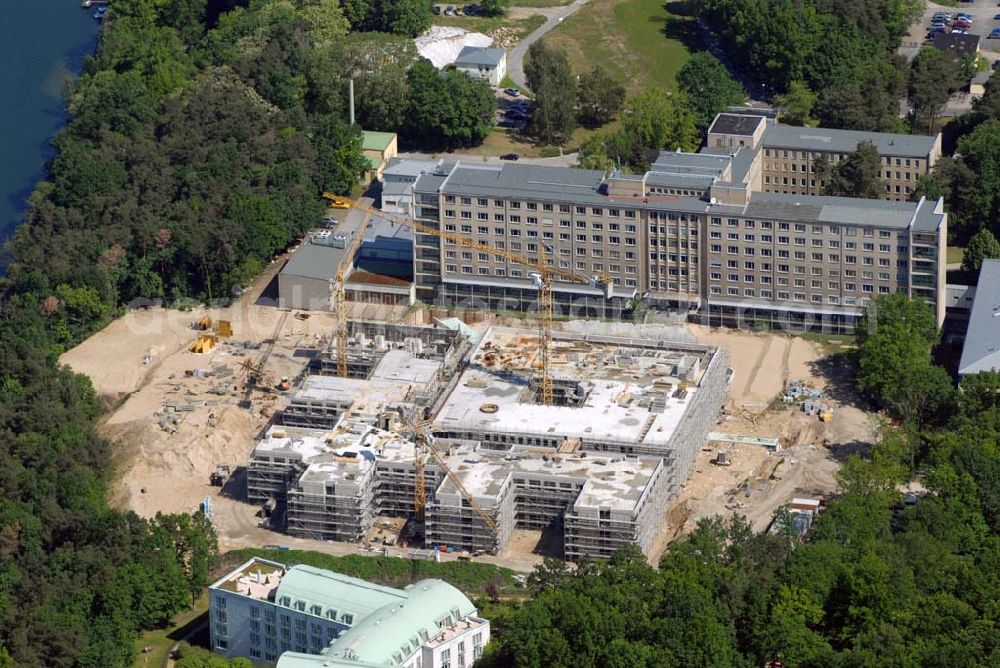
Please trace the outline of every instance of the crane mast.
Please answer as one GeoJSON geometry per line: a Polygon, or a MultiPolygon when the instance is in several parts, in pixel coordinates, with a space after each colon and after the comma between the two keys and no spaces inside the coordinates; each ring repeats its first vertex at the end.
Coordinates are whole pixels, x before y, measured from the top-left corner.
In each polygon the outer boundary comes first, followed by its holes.
{"type": "Polygon", "coordinates": [[[337,374],[341,377],[348,378],[347,323],[345,285],[346,278],[362,242],[372,214],[368,211],[355,233],[339,265],[331,287],[331,310],[334,315],[337,328],[336,343],[337,367],[337,374]]]}
{"type": "Polygon", "coordinates": [[[549,265],[544,244],[539,244],[539,261],[531,258],[487,245],[452,232],[445,231],[398,216],[385,213],[354,200],[352,206],[369,214],[373,214],[412,229],[416,232],[440,238],[458,245],[492,255],[534,270],[532,278],[539,291],[540,320],[539,325],[539,402],[546,406],[555,403],[551,368],[551,354],[553,311],[553,279],[557,277],[605,290],[606,297],[610,298],[612,290],[612,280],[606,275],[585,277],[563,268],[549,265]]]}

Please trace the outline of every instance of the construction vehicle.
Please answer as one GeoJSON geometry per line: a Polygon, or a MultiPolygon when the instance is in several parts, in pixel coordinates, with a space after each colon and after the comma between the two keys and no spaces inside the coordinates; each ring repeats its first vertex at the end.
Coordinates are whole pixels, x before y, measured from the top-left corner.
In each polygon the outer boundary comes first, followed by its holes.
{"type": "Polygon", "coordinates": [[[284,311],[279,318],[270,338],[265,341],[265,346],[262,353],[256,362],[248,359],[243,361],[240,366],[244,384],[245,392],[243,399],[239,403],[240,407],[251,408],[251,397],[254,389],[260,389],[267,392],[274,393],[274,380],[265,370],[266,364],[272,352],[288,316],[289,311],[284,311]]]}
{"type": "Polygon", "coordinates": [[[538,260],[487,245],[457,234],[430,227],[402,217],[382,212],[357,201],[352,201],[352,207],[410,228],[416,232],[440,238],[458,245],[492,255],[534,270],[530,276],[539,293],[540,312],[539,333],[539,362],[537,366],[540,372],[538,381],[540,404],[551,405],[555,402],[551,368],[552,326],[553,312],[553,278],[559,278],[601,289],[608,300],[612,297],[613,284],[608,275],[585,277],[566,269],[549,264],[548,252],[544,244],[538,244],[538,260]]]}
{"type": "Polygon", "coordinates": [[[331,310],[334,315],[337,327],[337,333],[335,339],[336,346],[337,374],[344,378],[348,377],[347,323],[345,283],[348,274],[353,265],[354,259],[360,247],[371,218],[370,211],[354,233],[354,237],[341,260],[330,287],[331,299],[331,310]]]}
{"type": "Polygon", "coordinates": [[[223,338],[228,338],[233,336],[233,332],[231,322],[226,320],[219,320],[215,326],[215,332],[218,337],[223,338]]]}
{"type": "Polygon", "coordinates": [[[209,352],[214,348],[218,341],[216,334],[200,334],[190,348],[190,352],[200,354],[209,352]]]}
{"type": "Polygon", "coordinates": [[[194,328],[198,330],[205,331],[212,329],[212,319],[207,315],[202,317],[194,323],[194,328]]]}
{"type": "Polygon", "coordinates": [[[352,205],[352,201],[345,197],[338,196],[328,192],[322,192],[322,198],[328,201],[330,207],[338,209],[349,209],[352,205]]]}
{"type": "Polygon", "coordinates": [[[219,464],[210,476],[210,483],[212,486],[223,487],[228,480],[231,474],[231,466],[219,464]]]}

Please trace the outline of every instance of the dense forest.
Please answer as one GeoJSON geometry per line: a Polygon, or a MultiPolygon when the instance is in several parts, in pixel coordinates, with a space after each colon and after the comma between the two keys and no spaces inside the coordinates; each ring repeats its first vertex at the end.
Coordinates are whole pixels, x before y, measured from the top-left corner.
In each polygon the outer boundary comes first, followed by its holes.
{"type": "Polygon", "coordinates": [[[0,286],[0,668],[131,667],[137,631],[157,627],[188,606],[205,584],[217,546],[212,528],[201,516],[173,515],[147,519],[109,509],[105,501],[113,473],[111,452],[94,428],[102,407],[87,379],[57,365],[58,355],[98,328],[134,298],[224,300],[320,218],[322,190],[345,193],[354,188],[364,167],[360,130],[347,122],[347,80],[354,77],[359,94],[358,119],[368,129],[399,129],[411,141],[451,147],[480,141],[490,126],[495,102],[487,87],[462,76],[431,77],[408,37],[430,21],[430,4],[421,0],[352,4],[349,17],[336,0],[111,0],[98,48],[67,93],[72,122],[54,140],[57,154],[29,203],[26,221],[6,248],[8,268],[0,286]],[[411,86],[427,87],[427,95],[411,94],[411,86]]]}
{"type": "Polygon", "coordinates": [[[572,573],[560,562],[548,561],[529,580],[535,595],[529,603],[500,610],[493,621],[500,641],[490,645],[487,666],[617,667],[690,666],[760,666],[778,659],[786,666],[1000,666],[1000,375],[992,373],[966,378],[957,392],[945,371],[931,361],[938,334],[929,306],[897,296],[877,301],[878,328],[861,327],[857,351],[842,362],[856,366],[861,389],[887,408],[882,440],[865,459],[852,454],[838,474],[843,495],[829,503],[801,544],[790,533],[756,534],[742,518],[704,520],[690,537],[673,545],[655,569],[636,551],[624,551],[607,563],[587,563],[572,573]],[[906,504],[899,487],[915,476],[924,489],[906,504]]]}
{"type": "Polygon", "coordinates": [[[721,45],[748,74],[775,93],[784,94],[792,91],[809,94],[811,111],[824,126],[879,131],[899,131],[898,100],[906,93],[907,75],[906,61],[895,53],[901,37],[923,7],[922,0],[697,0],[699,15],[717,34],[721,45]]]}
{"type": "MultiPolygon", "coordinates": [[[[0,667],[130,667],[137,631],[162,625],[204,587],[217,547],[210,525],[199,515],[160,516],[149,520],[109,509],[105,500],[112,473],[110,451],[94,429],[102,407],[87,380],[58,365],[58,354],[100,326],[133,298],[225,299],[320,217],[319,191],[349,192],[363,167],[359,129],[347,124],[347,80],[356,80],[359,124],[369,129],[398,129],[409,143],[451,148],[481,141],[491,124],[495,102],[487,89],[463,76],[439,75],[418,58],[409,37],[429,20],[430,4],[420,1],[252,0],[246,4],[200,0],[112,0],[98,50],[68,93],[72,122],[55,140],[57,155],[30,202],[27,220],[8,247],[9,268],[0,285],[0,667]]],[[[956,392],[930,357],[938,336],[908,304],[894,303],[879,321],[891,334],[861,337],[856,360],[862,388],[898,421],[868,460],[851,459],[841,472],[844,494],[821,518],[803,546],[784,536],[757,536],[740,522],[710,521],[671,551],[656,570],[631,553],[569,573],[552,562],[533,577],[536,598],[523,606],[494,605],[500,642],[491,648],[493,665],[755,665],[780,655],[787,665],[997,665],[1000,557],[1000,410],[996,375],[969,380],[956,392]],[[913,506],[901,506],[896,484],[918,472],[928,492],[913,506]]],[[[874,81],[876,92],[900,87],[889,50],[908,2],[856,2],[857,6],[893,9],[877,16],[833,2],[789,2],[762,16],[792,26],[790,45],[805,44],[821,25],[831,26],[803,60],[779,52],[750,59],[782,92],[800,79],[820,95],[819,109],[836,107],[823,87],[821,55],[839,61],[831,88],[849,100],[863,81],[874,81]]],[[[991,90],[954,132],[961,155],[943,162],[921,188],[944,194],[961,226],[998,225],[998,95],[991,90]]],[[[654,89],[626,101],[621,130],[597,136],[590,157],[596,164],[642,164],[642,148],[696,145],[698,128],[714,109],[654,89]]],[[[864,90],[862,112],[882,119],[882,100],[864,90]]],[[[585,100],[594,119],[611,113],[606,99],[585,100]]],[[[721,98],[740,94],[722,79],[713,88],[721,98]]],[[[776,48],[771,28],[761,31],[762,43],[776,48]]],[[[724,0],[703,0],[721,14],[724,0]]],[[[718,72],[717,63],[701,62],[705,72],[718,72]]]]}

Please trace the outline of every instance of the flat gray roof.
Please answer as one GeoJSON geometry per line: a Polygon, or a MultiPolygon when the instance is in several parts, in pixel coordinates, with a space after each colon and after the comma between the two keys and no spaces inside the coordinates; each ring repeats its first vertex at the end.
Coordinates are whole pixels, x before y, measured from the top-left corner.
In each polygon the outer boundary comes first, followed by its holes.
{"type": "Polygon", "coordinates": [[[747,207],[717,206],[710,208],[709,214],[721,215],[732,214],[763,219],[779,219],[802,222],[828,223],[906,229],[920,216],[926,216],[928,223],[934,218],[939,225],[945,215],[932,213],[937,202],[922,201],[918,203],[825,196],[812,196],[793,194],[754,192],[747,207]],[[923,211],[929,208],[930,212],[923,211]]]}
{"type": "Polygon", "coordinates": [[[1000,371],[1000,260],[984,260],[980,272],[971,314],[959,366],[959,374],[964,375],[993,370],[1000,371]]]}
{"type": "MultiPolygon", "coordinates": [[[[602,171],[520,164],[491,165],[458,163],[446,179],[445,193],[485,197],[518,197],[560,200],[569,202],[596,203],[605,202],[606,198],[598,193],[605,175],[602,171]]],[[[424,191],[425,175],[417,181],[417,190],[424,191]]]]}
{"type": "Polygon", "coordinates": [[[764,147],[826,152],[848,153],[854,151],[860,142],[869,142],[875,145],[881,155],[896,157],[926,158],[934,148],[937,138],[932,136],[896,134],[822,128],[800,127],[777,123],[770,126],[765,133],[762,143],[764,147]]]}
{"type": "Polygon", "coordinates": [[[721,174],[729,165],[731,159],[729,154],[692,153],[679,151],[672,152],[664,151],[658,155],[656,162],[650,168],[650,172],[673,172],[689,170],[689,171],[717,175],[721,174]]]}
{"type": "Polygon", "coordinates": [[[739,114],[724,112],[717,115],[713,121],[708,131],[709,134],[724,134],[731,135],[752,136],[756,131],[760,124],[766,122],[764,116],[759,116],[744,114],[739,114]]]}
{"type": "Polygon", "coordinates": [[[364,243],[374,243],[379,238],[389,238],[409,240],[413,240],[413,229],[381,217],[373,215],[365,234],[364,243]]]}
{"type": "MultiPolygon", "coordinates": [[[[414,192],[441,192],[459,196],[534,199],[578,205],[605,206],[621,206],[662,211],[716,215],[741,215],[765,219],[877,226],[922,231],[936,231],[945,219],[940,202],[923,200],[918,203],[795,194],[753,192],[748,206],[713,204],[694,196],[666,198],[650,195],[646,197],[609,196],[605,194],[602,171],[520,164],[488,165],[469,165],[459,162],[448,176],[420,175],[414,192]]],[[[680,166],[677,173],[649,172],[645,177],[648,184],[687,187],[706,187],[717,179],[706,174],[712,168],[695,166],[732,160],[734,183],[740,184],[753,159],[754,151],[741,148],[732,158],[710,154],[671,154],[689,167],[680,166]]]]}
{"type": "Polygon", "coordinates": [[[308,241],[299,247],[281,270],[280,274],[320,280],[330,280],[336,273],[339,265],[345,254],[345,249],[308,241]]]}
{"type": "Polygon", "coordinates": [[[506,57],[506,50],[499,48],[478,47],[472,46],[465,46],[460,52],[455,62],[458,65],[467,65],[496,67],[506,57]]]}
{"type": "Polygon", "coordinates": [[[382,171],[383,177],[390,176],[410,177],[415,178],[423,173],[433,171],[440,161],[414,159],[406,158],[392,158],[389,162],[389,166],[382,171]]]}

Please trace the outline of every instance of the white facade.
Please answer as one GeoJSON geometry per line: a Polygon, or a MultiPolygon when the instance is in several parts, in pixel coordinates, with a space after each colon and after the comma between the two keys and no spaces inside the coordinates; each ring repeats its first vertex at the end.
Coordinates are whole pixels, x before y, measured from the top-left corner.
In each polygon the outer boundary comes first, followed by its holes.
{"type": "Polygon", "coordinates": [[[484,79],[493,87],[499,87],[500,83],[507,74],[507,55],[503,49],[471,47],[465,47],[455,62],[456,69],[472,77],[484,79]]]}
{"type": "Polygon", "coordinates": [[[330,619],[330,610],[311,609],[302,602],[298,609],[288,600],[289,607],[279,606],[273,598],[287,569],[282,564],[254,558],[210,587],[211,646],[214,651],[227,657],[246,657],[254,661],[276,661],[282,652],[291,651],[318,653],[350,626],[354,621],[351,613],[334,614],[330,619]]]}
{"type": "Polygon", "coordinates": [[[403,666],[407,668],[470,668],[489,640],[489,621],[479,618],[473,604],[457,589],[439,580],[422,580],[400,590],[308,566],[287,567],[277,562],[254,557],[209,587],[211,648],[226,657],[245,657],[254,662],[276,663],[281,668],[328,668],[344,666],[403,666]]]}
{"type": "Polygon", "coordinates": [[[422,648],[421,659],[423,668],[468,668],[482,656],[483,649],[490,639],[490,624],[469,620],[457,624],[453,627],[445,629],[422,648]]]}

